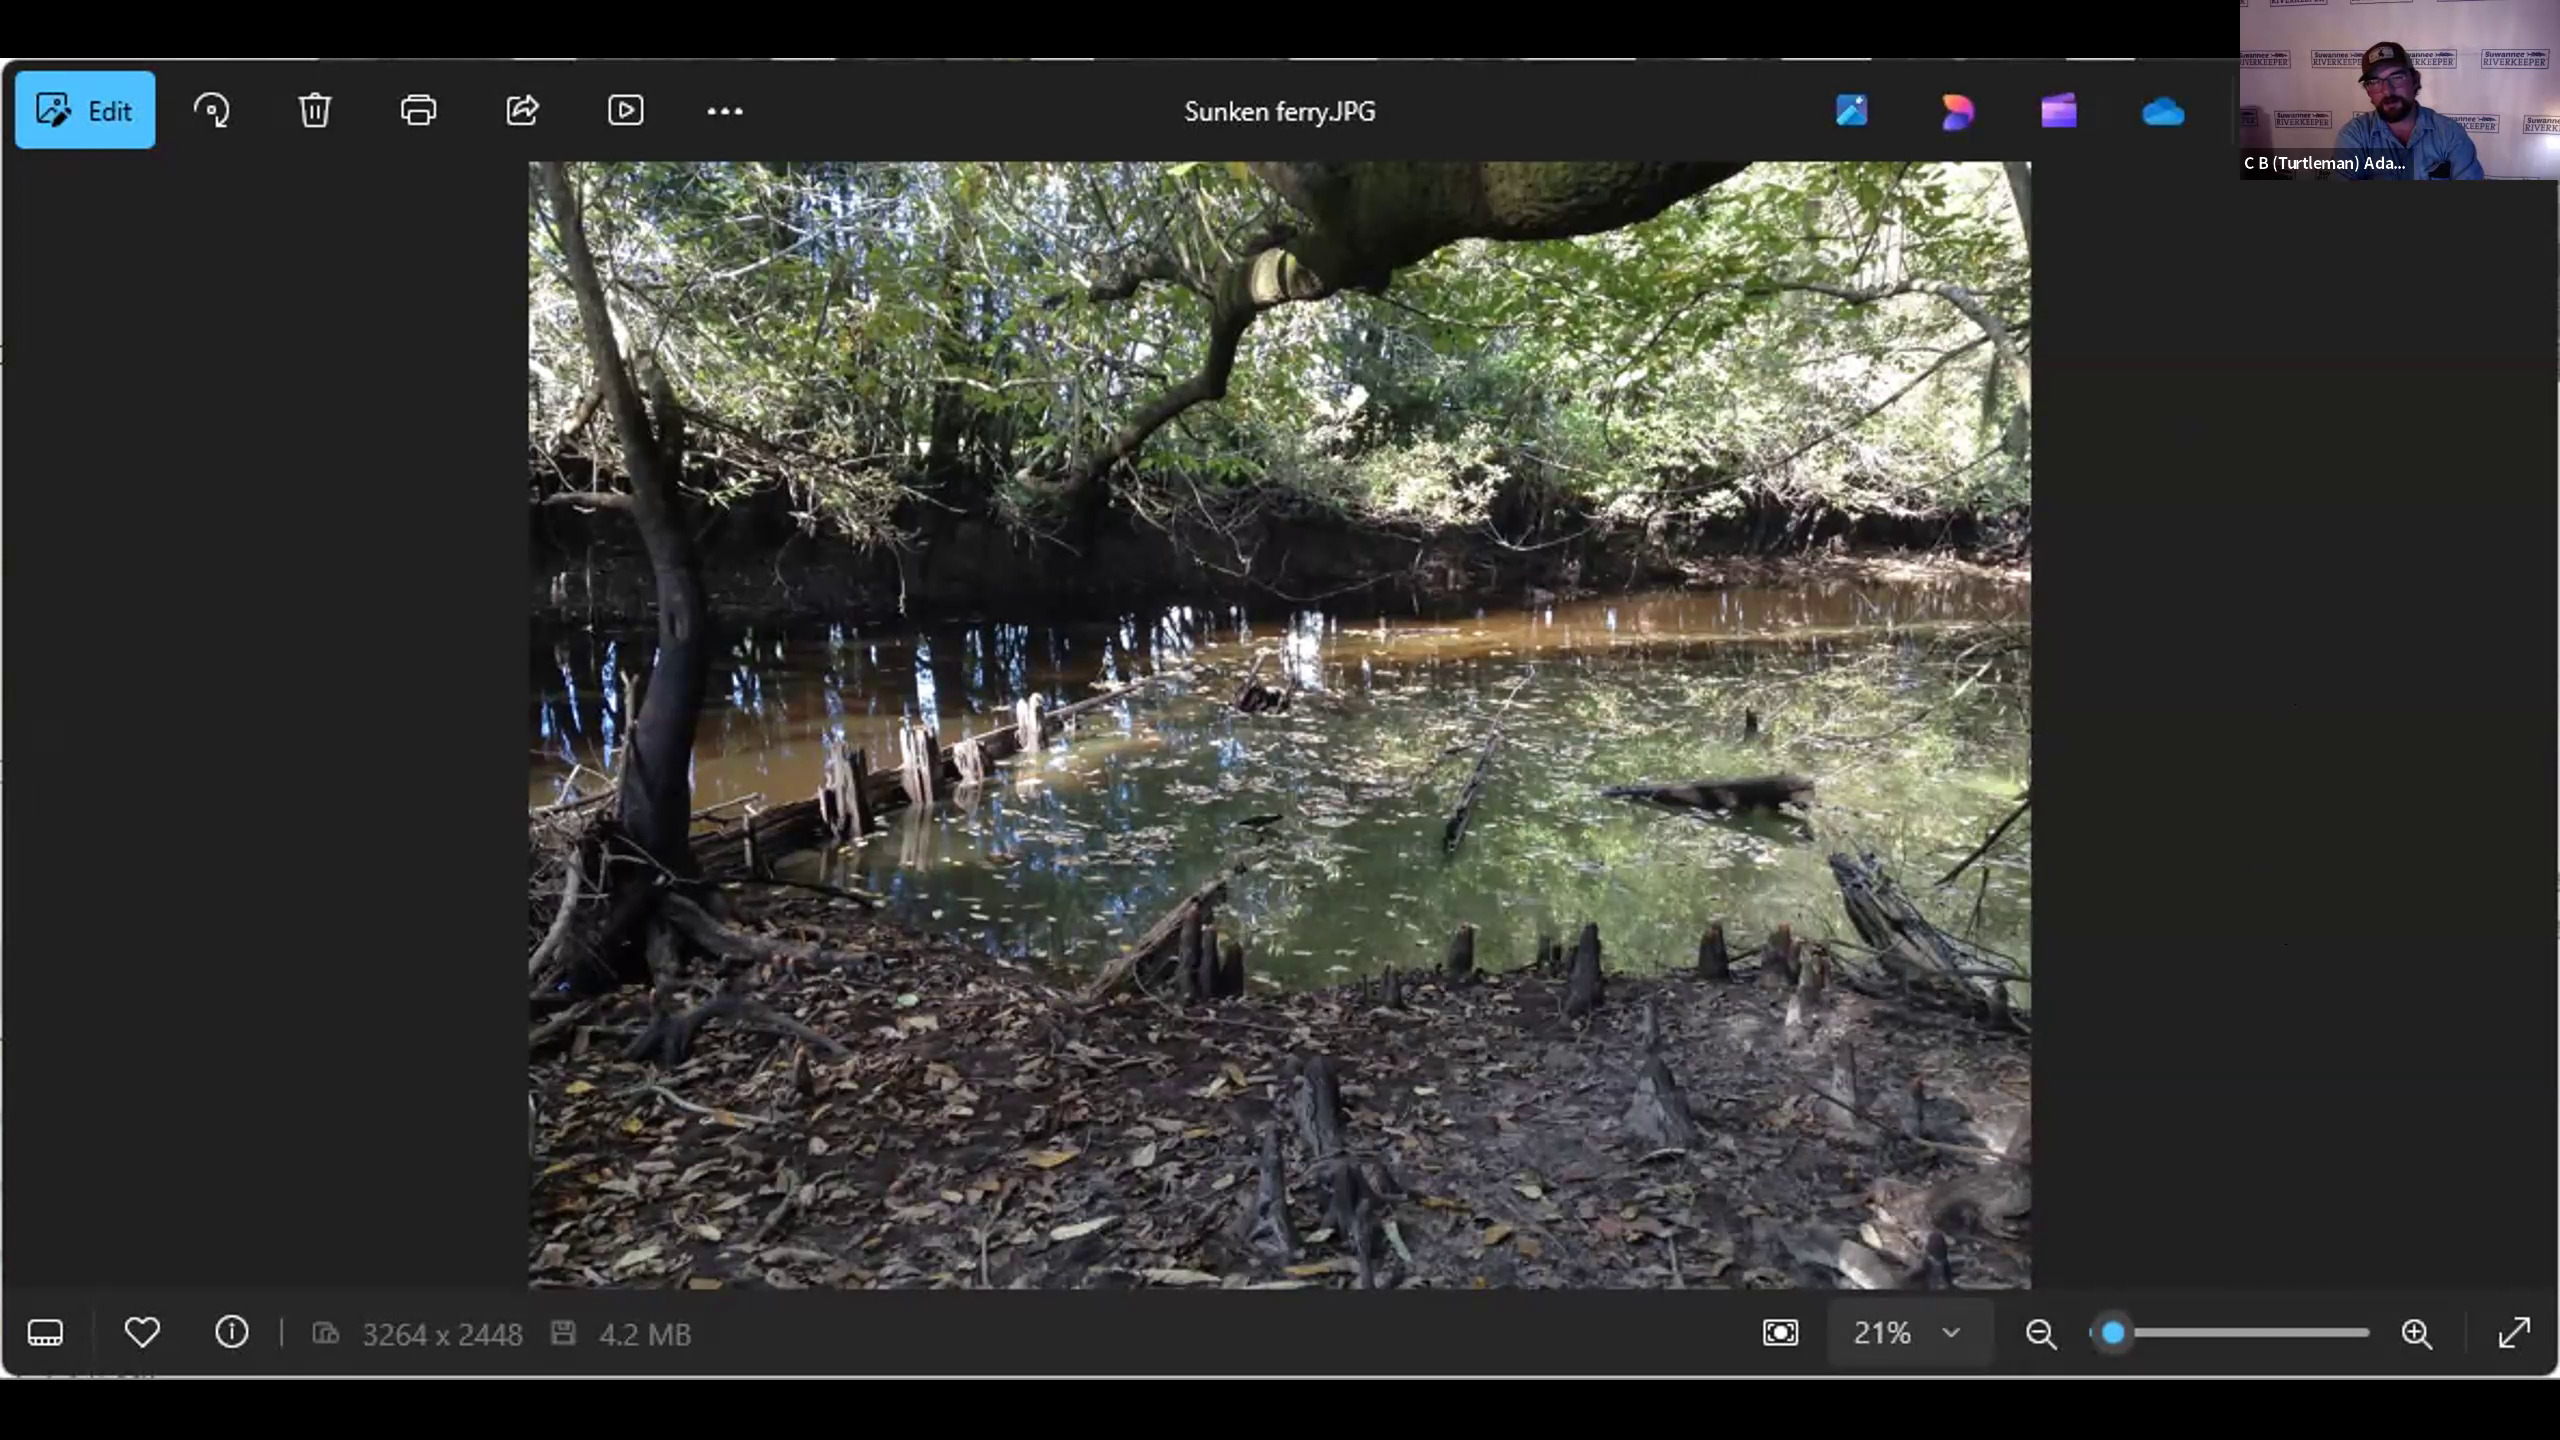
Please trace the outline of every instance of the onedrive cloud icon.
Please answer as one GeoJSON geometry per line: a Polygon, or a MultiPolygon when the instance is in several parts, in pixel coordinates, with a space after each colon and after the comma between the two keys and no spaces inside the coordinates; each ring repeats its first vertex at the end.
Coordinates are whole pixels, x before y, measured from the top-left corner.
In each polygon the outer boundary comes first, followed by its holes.
{"type": "Polygon", "coordinates": [[[2163,96],[2153,99],[2144,106],[2142,116],[2144,123],[2150,126],[2182,126],[2185,117],[2183,110],[2172,97],[2163,96]]]}

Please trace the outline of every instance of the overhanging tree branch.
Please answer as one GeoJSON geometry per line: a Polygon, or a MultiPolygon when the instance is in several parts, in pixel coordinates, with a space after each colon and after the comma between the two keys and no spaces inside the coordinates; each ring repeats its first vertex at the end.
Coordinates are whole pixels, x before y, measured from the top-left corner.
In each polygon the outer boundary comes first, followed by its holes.
{"type": "Polygon", "coordinates": [[[1862,289],[1818,281],[1768,281],[1755,288],[1773,291],[1803,291],[1823,294],[1855,304],[1867,304],[1905,294],[1927,294],[1945,300],[1967,316],[1987,336],[2017,388],[2021,410],[2031,411],[2031,371],[2006,327],[1980,298],[1961,286],[1937,280],[1913,279],[1885,287],[1862,289]]]}
{"type": "MultiPolygon", "coordinates": [[[[1247,168],[1310,224],[1226,265],[1207,291],[1212,304],[1209,348],[1198,373],[1148,403],[1105,442],[1053,479],[1021,477],[1075,505],[1091,504],[1104,476],[1135,456],[1155,431],[1193,405],[1224,398],[1242,337],[1261,313],[1284,303],[1317,301],[1350,289],[1382,294],[1397,271],[1460,239],[1553,240],[1603,232],[1644,221],[1742,171],[1741,164],[1682,162],[1296,162],[1253,163],[1247,168]]],[[[1148,260],[1151,275],[1181,267],[1159,255],[1148,260]]]]}

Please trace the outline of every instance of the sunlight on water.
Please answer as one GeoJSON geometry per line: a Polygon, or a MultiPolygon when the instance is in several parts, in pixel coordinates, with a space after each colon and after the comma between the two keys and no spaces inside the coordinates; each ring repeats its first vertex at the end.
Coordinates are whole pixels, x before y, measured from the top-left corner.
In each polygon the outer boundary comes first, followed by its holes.
{"type": "MultiPolygon", "coordinates": [[[[824,859],[824,875],[886,894],[899,917],[1012,956],[1095,967],[1231,857],[1258,856],[1220,911],[1221,933],[1243,935],[1252,970],[1296,984],[1438,962],[1458,924],[1475,924],[1480,965],[1525,963],[1538,937],[1597,921],[1613,969],[1689,964],[1706,923],[1721,918],[1739,953],[1782,920],[1811,935],[1850,935],[1825,858],[1835,848],[1873,849],[1940,924],[2031,963],[2031,821],[1952,887],[1932,885],[2007,814],[2029,781],[2030,658],[1981,627],[2025,616],[2025,590],[1974,583],[1855,587],[1836,582],[1784,590],[1641,593],[1428,620],[1307,609],[1258,617],[1181,606],[1092,625],[992,624],[864,633],[842,623],[747,635],[716,661],[695,759],[697,807],[759,791],[774,805],[813,793],[830,733],[894,766],[901,718],[933,716],[945,742],[1010,721],[1013,699],[1037,690],[1052,708],[1144,674],[1179,676],[1144,698],[1092,711],[1078,732],[1001,766],[986,786],[926,810],[899,808],[865,844],[824,859]],[[1720,821],[1601,794],[1603,787],[1785,771],[1818,779],[1810,836],[1780,816],[1720,821]],[[1443,851],[1444,825],[1496,720],[1504,735],[1458,853],[1443,851]],[[1258,648],[1269,651],[1262,682],[1297,689],[1289,712],[1243,715],[1228,704],[1258,648]],[[1745,740],[1744,710],[1758,712],[1762,736],[1745,740]]],[[[572,630],[536,640],[532,803],[556,800],[571,755],[593,768],[620,730],[618,665],[645,664],[646,646],[572,630]]]]}

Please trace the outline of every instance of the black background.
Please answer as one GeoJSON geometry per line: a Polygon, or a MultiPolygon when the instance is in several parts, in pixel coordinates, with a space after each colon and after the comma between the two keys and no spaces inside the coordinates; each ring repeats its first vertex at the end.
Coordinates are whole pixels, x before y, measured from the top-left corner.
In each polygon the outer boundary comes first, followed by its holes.
{"type": "MultiPolygon", "coordinates": [[[[521,463],[525,167],[236,154],[8,154],[6,424],[10,786],[6,1252],[11,1293],[224,1292],[246,1287],[522,1293],[523,805],[527,559],[521,463]]],[[[2554,794],[2555,191],[2549,184],[2247,186],[2230,170],[2062,163],[2037,164],[2039,994],[2039,1290],[2522,1290],[2549,1299],[2554,1273],[2554,975],[2546,798],[2554,794]]],[[[1051,1303],[1040,1350],[957,1356],[1002,1371],[1188,1368],[1160,1346],[1060,1329],[1051,1303]]],[[[1425,1327],[1391,1319],[1425,1372],[1542,1355],[1521,1321],[1463,1325],[1440,1300],[1425,1327]]],[[[1221,1371],[1302,1361],[1224,1346],[1196,1362],[1221,1371]]],[[[898,1297],[865,1297],[862,1313],[896,1326],[898,1297]]]]}

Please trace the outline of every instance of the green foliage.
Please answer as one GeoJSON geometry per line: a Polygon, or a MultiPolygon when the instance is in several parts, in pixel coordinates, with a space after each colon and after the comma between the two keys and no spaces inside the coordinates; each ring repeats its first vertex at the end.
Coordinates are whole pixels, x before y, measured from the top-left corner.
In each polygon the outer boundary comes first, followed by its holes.
{"type": "MultiPolygon", "coordinates": [[[[2028,259],[2004,179],[1996,165],[1766,163],[1639,226],[1575,240],[1526,244],[1461,242],[1400,273],[1389,293],[1272,309],[1247,334],[1224,402],[1195,407],[1156,434],[1114,486],[1142,508],[1230,507],[1263,499],[1442,525],[1481,522],[1508,481],[1620,516],[1729,514],[1756,496],[1896,513],[2017,506],[2029,496],[2028,428],[1979,331],[1945,301],[1919,294],[1854,304],[1788,284],[1884,289],[1906,280],[1950,281],[1977,293],[2030,348],[2028,259]],[[1858,418],[1942,359],[1935,375],[1877,413],[1858,418]]],[[[1016,473],[1053,474],[1205,363],[1210,305],[1189,285],[1151,280],[1114,299],[1090,298],[1128,266],[1156,255],[1205,280],[1236,261],[1254,233],[1295,218],[1239,164],[880,163],[604,164],[579,167],[591,232],[629,348],[657,356],[698,411],[696,472],[718,501],[756,484],[787,485],[806,521],[866,540],[886,539],[898,500],[951,478],[994,488],[996,505],[1034,522],[1038,507],[1016,473]]],[[[538,199],[529,264],[529,443],[550,455],[593,377],[538,199]]],[[[587,426],[579,445],[613,461],[610,419],[587,426]]]]}

